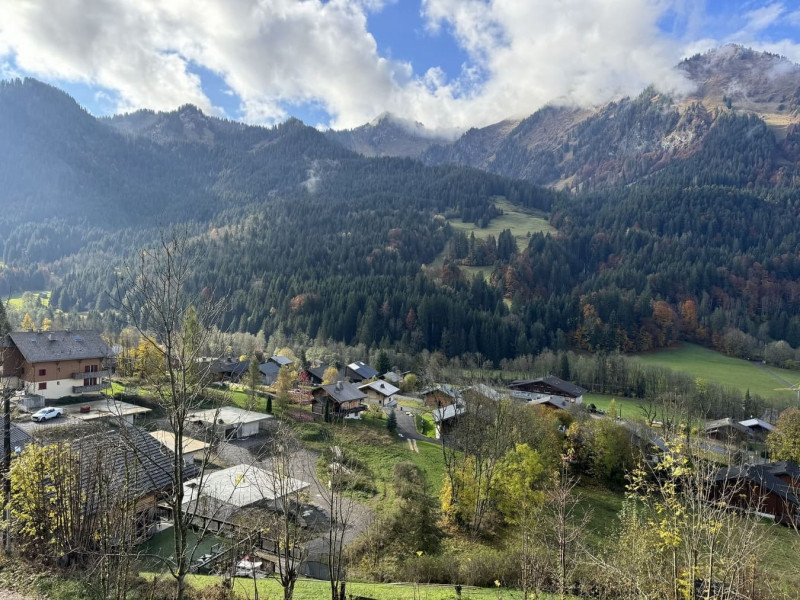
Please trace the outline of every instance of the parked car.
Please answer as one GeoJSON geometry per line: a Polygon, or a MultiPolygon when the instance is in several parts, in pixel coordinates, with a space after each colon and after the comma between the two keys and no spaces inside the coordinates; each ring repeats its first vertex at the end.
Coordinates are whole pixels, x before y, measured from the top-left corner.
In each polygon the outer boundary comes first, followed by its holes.
{"type": "Polygon", "coordinates": [[[34,422],[39,422],[52,419],[62,415],[63,413],[63,409],[54,407],[44,407],[32,415],[31,418],[34,422]]]}

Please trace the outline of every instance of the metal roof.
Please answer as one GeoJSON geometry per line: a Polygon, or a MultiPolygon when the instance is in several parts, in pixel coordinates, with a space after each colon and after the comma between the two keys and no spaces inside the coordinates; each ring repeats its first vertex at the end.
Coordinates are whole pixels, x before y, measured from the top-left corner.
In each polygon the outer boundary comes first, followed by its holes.
{"type": "Polygon", "coordinates": [[[378,380],[359,386],[358,390],[365,390],[365,388],[369,388],[386,397],[392,396],[399,391],[399,388],[383,380],[378,380]]]}
{"type": "Polygon", "coordinates": [[[326,393],[337,402],[340,403],[363,399],[367,396],[354,385],[348,382],[340,381],[334,384],[330,384],[321,386],[326,393]]]}
{"type": "Polygon", "coordinates": [[[357,374],[364,379],[370,379],[377,376],[378,374],[376,370],[362,361],[357,361],[347,365],[347,368],[357,374]]]}
{"type": "Polygon", "coordinates": [[[774,426],[758,418],[751,418],[751,419],[740,421],[739,424],[743,426],[751,429],[756,428],[761,428],[772,432],[775,428],[774,426]]]}
{"type": "Polygon", "coordinates": [[[249,464],[242,464],[206,474],[202,479],[196,478],[185,482],[185,503],[193,501],[198,493],[200,497],[206,497],[235,507],[246,507],[265,501],[273,501],[305,489],[311,486],[308,482],[280,475],[249,464]]]}
{"type": "Polygon", "coordinates": [[[112,350],[96,331],[88,330],[66,331],[14,332],[7,334],[11,341],[19,350],[27,362],[34,363],[112,357],[112,350]]]}
{"type": "MultiPolygon", "coordinates": [[[[175,436],[173,432],[164,430],[157,430],[149,433],[149,434],[168,450],[172,451],[175,446],[175,436]]],[[[198,451],[207,449],[211,445],[207,443],[184,435],[182,441],[183,453],[193,453],[198,451]]]]}
{"type": "Polygon", "coordinates": [[[581,396],[588,391],[581,387],[552,375],[547,376],[533,379],[519,380],[514,381],[509,384],[509,388],[521,387],[526,385],[537,384],[544,384],[569,395],[575,397],[581,396]]]}
{"type": "Polygon", "coordinates": [[[218,409],[210,409],[194,411],[190,412],[187,416],[187,420],[191,422],[195,422],[199,421],[208,424],[240,424],[256,422],[268,419],[272,419],[273,415],[251,411],[232,406],[225,406],[218,409]]]}
{"type": "Polygon", "coordinates": [[[459,416],[465,412],[465,406],[458,404],[452,404],[445,407],[434,410],[432,414],[435,423],[439,423],[459,416]]]}
{"type": "Polygon", "coordinates": [[[293,364],[293,360],[285,356],[279,355],[275,355],[271,357],[268,360],[280,366],[284,366],[288,365],[293,364]]]}

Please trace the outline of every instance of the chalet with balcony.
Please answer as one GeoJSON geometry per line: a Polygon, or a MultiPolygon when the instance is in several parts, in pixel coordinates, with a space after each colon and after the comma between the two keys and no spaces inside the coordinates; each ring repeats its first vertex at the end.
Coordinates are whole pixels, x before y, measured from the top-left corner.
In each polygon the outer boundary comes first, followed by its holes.
{"type": "Polygon", "coordinates": [[[357,388],[366,394],[367,400],[380,404],[382,406],[393,406],[397,404],[396,400],[394,397],[400,389],[386,381],[380,379],[360,386],[357,388]]]}
{"type": "Polygon", "coordinates": [[[327,413],[329,418],[357,418],[366,407],[362,402],[367,395],[354,385],[348,382],[338,381],[337,383],[321,386],[312,391],[312,412],[316,415],[324,417],[327,413]]]}
{"type": "Polygon", "coordinates": [[[2,342],[3,357],[2,374],[13,387],[41,396],[48,400],[68,396],[99,392],[109,387],[107,379],[112,373],[112,350],[97,332],[88,330],[76,331],[41,331],[13,332],[6,335],[2,342]]]}
{"type": "Polygon", "coordinates": [[[545,397],[550,397],[561,398],[573,404],[581,404],[583,400],[583,396],[587,391],[586,389],[551,375],[540,378],[514,381],[509,385],[509,389],[511,397],[528,402],[532,400],[536,400],[545,397]]]}

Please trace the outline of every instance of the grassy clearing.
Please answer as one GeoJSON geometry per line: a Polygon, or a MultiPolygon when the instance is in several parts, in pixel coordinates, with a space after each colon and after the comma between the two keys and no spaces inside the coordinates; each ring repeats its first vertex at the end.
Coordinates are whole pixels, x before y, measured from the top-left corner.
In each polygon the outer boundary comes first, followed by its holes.
{"type": "Polygon", "coordinates": [[[728,357],[715,351],[691,344],[683,343],[676,348],[638,355],[634,358],[644,364],[665,367],[678,371],[685,371],[706,381],[737,388],[743,391],[749,388],[752,394],[757,394],[766,399],[776,400],[786,404],[797,399],[797,393],[790,390],[787,385],[778,380],[770,372],[794,384],[800,383],[800,372],[770,367],[761,368],[749,361],[728,357]]]}
{"type": "MultiPolygon", "coordinates": [[[[45,307],[49,305],[52,292],[47,290],[37,291],[30,292],[34,297],[38,297],[39,302],[45,307]]],[[[24,303],[24,299],[22,294],[8,299],[8,307],[14,310],[22,310],[24,303]]]]}
{"type": "MultiPolygon", "coordinates": [[[[458,219],[448,219],[449,224],[456,230],[462,231],[468,236],[472,233],[479,239],[485,239],[492,234],[496,239],[502,231],[509,229],[515,237],[519,250],[527,247],[529,234],[542,232],[556,233],[555,229],[550,226],[546,214],[514,205],[502,197],[494,197],[495,204],[504,214],[491,220],[487,228],[479,228],[473,223],[466,223],[458,219]]],[[[492,266],[480,267],[460,266],[460,268],[469,279],[474,278],[480,271],[486,279],[492,274],[492,266]]],[[[444,249],[426,269],[436,272],[443,266],[445,257],[449,251],[449,243],[444,249]]]]}
{"type": "Polygon", "coordinates": [[[462,231],[468,235],[473,232],[476,238],[485,239],[492,234],[496,239],[503,230],[508,229],[512,232],[521,248],[527,246],[527,235],[542,232],[555,233],[555,229],[551,227],[544,213],[529,210],[512,204],[505,199],[499,197],[494,199],[496,205],[504,214],[491,220],[487,228],[479,228],[473,223],[465,223],[459,219],[452,219],[448,221],[454,229],[462,231]]]}
{"type": "Polygon", "coordinates": [[[612,398],[617,406],[622,412],[622,419],[629,418],[634,416],[638,417],[642,415],[639,407],[644,403],[640,399],[601,394],[587,393],[583,395],[583,406],[593,403],[598,409],[607,410],[612,398]]]}
{"type": "Polygon", "coordinates": [[[430,413],[424,413],[417,416],[416,420],[417,428],[420,434],[429,437],[435,437],[435,426],[432,414],[430,413]]]}

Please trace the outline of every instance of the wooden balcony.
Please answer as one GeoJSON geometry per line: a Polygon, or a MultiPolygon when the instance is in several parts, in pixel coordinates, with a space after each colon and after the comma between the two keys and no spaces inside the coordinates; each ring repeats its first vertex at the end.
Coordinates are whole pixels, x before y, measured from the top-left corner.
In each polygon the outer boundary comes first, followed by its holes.
{"type": "Polygon", "coordinates": [[[71,378],[77,380],[94,378],[109,377],[112,373],[112,369],[105,369],[100,371],[88,372],[76,372],[72,374],[71,378]]]}

